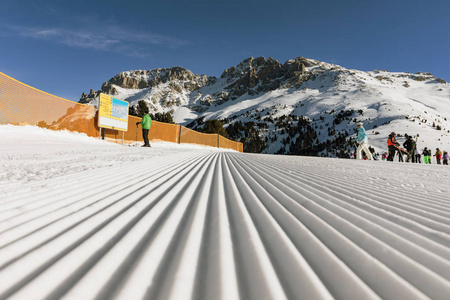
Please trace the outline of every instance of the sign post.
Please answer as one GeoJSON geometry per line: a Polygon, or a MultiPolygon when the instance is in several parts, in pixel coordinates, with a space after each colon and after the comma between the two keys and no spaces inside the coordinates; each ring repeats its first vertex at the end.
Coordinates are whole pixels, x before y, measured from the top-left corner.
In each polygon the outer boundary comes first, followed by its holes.
{"type": "Polygon", "coordinates": [[[128,119],[129,103],[112,97],[112,96],[101,93],[100,95],[98,124],[101,132],[101,128],[108,128],[121,131],[123,132],[122,145],[124,141],[124,132],[128,130],[128,119]]]}

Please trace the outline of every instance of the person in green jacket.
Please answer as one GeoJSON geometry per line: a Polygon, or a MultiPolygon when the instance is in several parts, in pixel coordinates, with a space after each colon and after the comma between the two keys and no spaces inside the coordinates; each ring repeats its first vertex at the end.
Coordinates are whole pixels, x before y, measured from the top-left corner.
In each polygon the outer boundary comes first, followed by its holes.
{"type": "Polygon", "coordinates": [[[148,110],[146,110],[141,122],[137,122],[136,125],[142,124],[142,132],[144,140],[144,145],[141,147],[151,147],[148,137],[149,130],[152,122],[152,120],[149,114],[148,110]]]}

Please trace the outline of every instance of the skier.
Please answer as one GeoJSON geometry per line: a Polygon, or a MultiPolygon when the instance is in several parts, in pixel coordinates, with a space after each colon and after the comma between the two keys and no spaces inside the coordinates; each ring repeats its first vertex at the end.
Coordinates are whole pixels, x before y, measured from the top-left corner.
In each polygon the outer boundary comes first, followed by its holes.
{"type": "Polygon", "coordinates": [[[431,151],[426,147],[425,147],[422,153],[422,154],[424,158],[424,163],[427,164],[431,164],[431,151]]]}
{"type": "Polygon", "coordinates": [[[414,151],[416,147],[416,142],[414,141],[412,136],[409,136],[407,140],[403,143],[403,145],[406,149],[408,151],[407,158],[406,162],[410,162],[410,161],[414,163],[415,161],[414,151]]]}
{"type": "Polygon", "coordinates": [[[389,135],[388,141],[387,139],[388,149],[389,154],[387,158],[388,161],[393,161],[397,150],[398,141],[397,143],[396,139],[396,134],[397,133],[393,132],[389,135]]]}
{"type": "Polygon", "coordinates": [[[149,131],[152,121],[151,117],[150,117],[148,109],[147,108],[141,122],[136,122],[137,127],[140,123],[142,126],[142,133],[144,140],[144,145],[141,147],[151,147],[150,143],[149,142],[148,135],[149,131]]]}
{"type": "Polygon", "coordinates": [[[415,162],[417,163],[421,163],[421,155],[418,149],[417,148],[414,150],[415,162]]]}
{"type": "Polygon", "coordinates": [[[438,149],[440,148],[436,148],[436,152],[434,156],[436,156],[437,164],[439,164],[440,166],[442,157],[442,152],[438,149]]]}
{"type": "Polygon", "coordinates": [[[444,151],[443,158],[443,165],[448,165],[448,162],[449,156],[447,152],[448,151],[444,151]]]}
{"type": "Polygon", "coordinates": [[[368,139],[362,122],[358,122],[360,123],[357,123],[357,136],[356,140],[359,142],[359,146],[356,150],[356,159],[361,160],[362,158],[362,151],[364,151],[365,155],[366,155],[368,160],[373,160],[372,154],[368,148],[368,139]]]}

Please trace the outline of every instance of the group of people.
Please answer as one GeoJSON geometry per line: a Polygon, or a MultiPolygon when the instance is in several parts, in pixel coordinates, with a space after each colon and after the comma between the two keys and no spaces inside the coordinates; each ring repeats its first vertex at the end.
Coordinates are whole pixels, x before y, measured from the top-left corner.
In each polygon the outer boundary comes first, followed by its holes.
{"type": "MultiPolygon", "coordinates": [[[[403,144],[404,149],[400,147],[400,143],[397,142],[396,137],[396,133],[392,131],[387,141],[388,149],[388,153],[384,153],[382,156],[382,160],[393,161],[396,154],[398,153],[399,161],[403,162],[403,155],[407,155],[406,162],[421,163],[421,156],[423,155],[425,164],[431,164],[431,159],[432,151],[426,147],[423,149],[422,153],[417,149],[417,145],[412,136],[407,137],[407,140],[403,144]]],[[[364,159],[373,160],[374,157],[368,147],[368,140],[362,121],[357,124],[357,135],[356,139],[359,144],[358,148],[356,150],[356,159],[363,159],[363,151],[364,153],[364,159]]],[[[447,151],[442,151],[437,147],[434,156],[435,155],[437,164],[441,164],[448,165],[449,156],[447,151]]],[[[375,156],[379,156],[376,153],[375,156]]]]}
{"type": "MultiPolygon", "coordinates": [[[[431,150],[426,147],[423,149],[422,153],[420,153],[412,136],[409,136],[402,146],[407,150],[402,149],[396,139],[396,133],[392,132],[387,140],[388,148],[388,153],[384,153],[382,156],[382,160],[393,161],[396,154],[398,153],[399,161],[403,162],[403,155],[406,154],[407,156],[406,162],[421,163],[421,155],[423,155],[425,164],[431,164],[431,150]]],[[[373,160],[374,158],[369,148],[367,135],[362,122],[358,122],[357,125],[357,135],[356,139],[359,144],[356,150],[356,159],[362,159],[373,160]]],[[[144,144],[142,147],[151,147],[148,139],[148,135],[152,120],[147,109],[141,121],[136,123],[137,127],[141,123],[143,132],[144,144]]],[[[436,158],[437,164],[441,164],[441,160],[444,165],[448,165],[449,156],[447,151],[443,152],[437,147],[434,155],[436,158]]],[[[377,158],[378,154],[375,154],[375,158],[377,158]]]]}
{"type": "MultiPolygon", "coordinates": [[[[421,163],[421,157],[423,156],[425,164],[432,164],[432,151],[426,147],[422,150],[422,153],[418,150],[417,145],[412,136],[407,137],[407,140],[403,143],[403,147],[407,150],[405,150],[399,147],[400,145],[396,140],[396,133],[392,132],[389,136],[387,143],[388,143],[388,148],[389,154],[387,157],[387,161],[394,161],[395,154],[398,154],[399,160],[401,162],[403,162],[403,155],[406,154],[407,156],[406,162],[421,163]]],[[[437,164],[441,164],[448,165],[449,156],[447,151],[442,152],[438,147],[435,153],[433,156],[437,158],[436,159],[437,164]]]]}

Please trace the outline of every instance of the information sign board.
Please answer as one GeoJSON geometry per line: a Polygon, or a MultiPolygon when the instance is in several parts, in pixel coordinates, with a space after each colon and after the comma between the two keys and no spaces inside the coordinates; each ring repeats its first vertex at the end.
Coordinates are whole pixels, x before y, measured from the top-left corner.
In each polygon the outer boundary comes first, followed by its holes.
{"type": "Polygon", "coordinates": [[[115,130],[126,131],[128,130],[128,120],[129,102],[120,100],[108,95],[101,93],[100,96],[98,125],[99,127],[115,129],[115,130]]]}

